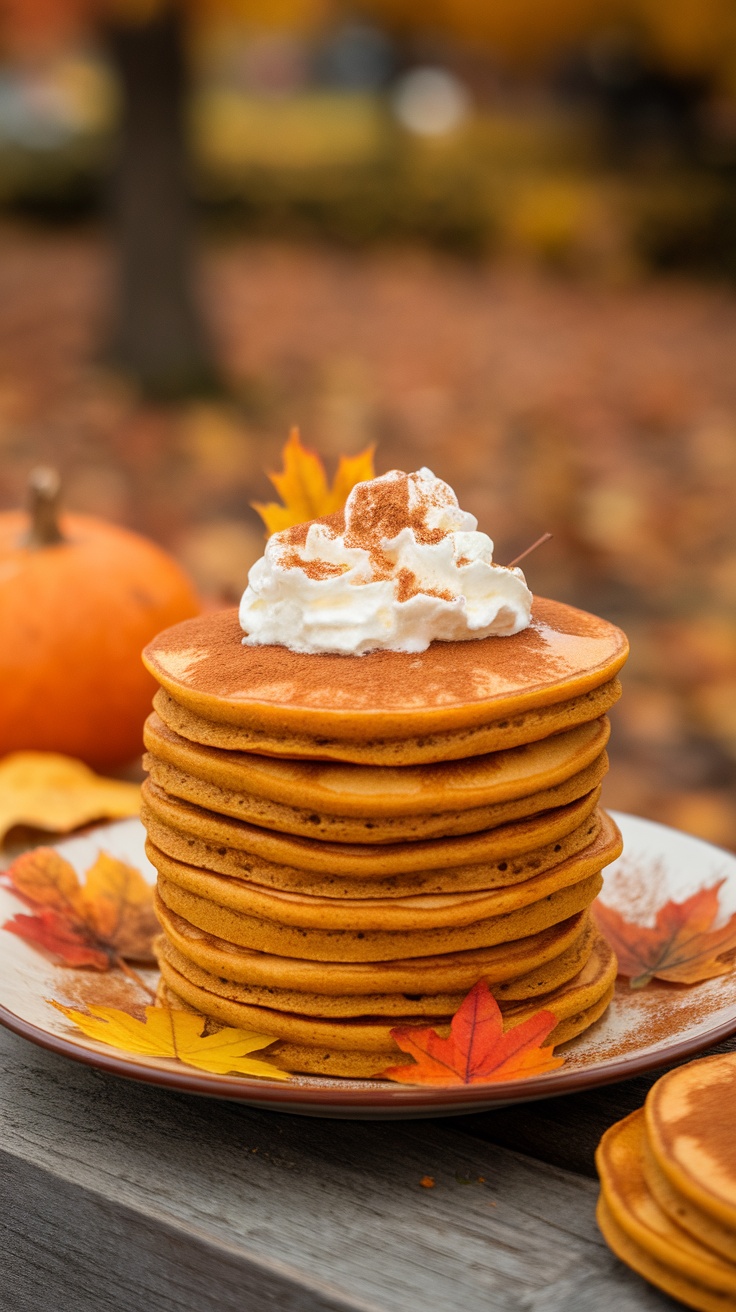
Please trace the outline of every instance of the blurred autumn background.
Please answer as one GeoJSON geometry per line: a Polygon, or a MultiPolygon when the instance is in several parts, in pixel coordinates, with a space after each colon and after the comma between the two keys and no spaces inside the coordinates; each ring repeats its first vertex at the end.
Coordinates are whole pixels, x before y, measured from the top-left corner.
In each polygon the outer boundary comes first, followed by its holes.
{"type": "Polygon", "coordinates": [[[328,461],[377,443],[377,468],[429,466],[450,482],[508,561],[547,529],[554,539],[527,562],[533,589],[596,611],[624,625],[633,642],[623,701],[617,709],[608,802],[736,847],[736,534],[736,8],[721,0],[368,0],[351,6],[326,0],[0,0],[0,507],[22,505],[29,470],[41,460],[61,470],[66,506],[126,525],[160,542],[185,565],[209,606],[237,601],[264,538],[250,501],[263,499],[291,423],[328,461]]]}

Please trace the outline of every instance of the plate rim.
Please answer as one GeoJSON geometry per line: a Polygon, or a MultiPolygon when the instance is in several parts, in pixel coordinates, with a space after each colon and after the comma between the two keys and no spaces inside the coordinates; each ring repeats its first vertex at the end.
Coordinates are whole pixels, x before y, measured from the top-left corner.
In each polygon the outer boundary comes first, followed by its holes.
{"type": "Polygon", "coordinates": [[[380,1088],[339,1088],[234,1076],[204,1075],[146,1065],[111,1053],[101,1052],[32,1025],[0,1004],[0,1025],[40,1047],[107,1073],[176,1091],[254,1104],[274,1106],[274,1110],[307,1109],[329,1113],[329,1109],[375,1112],[397,1110],[482,1110],[474,1104],[509,1105],[587,1090],[641,1075],[711,1047],[736,1035],[736,1014],[717,1028],[640,1056],[617,1059],[604,1067],[579,1069],[521,1080],[457,1086],[429,1086],[390,1084],[380,1088]]]}
{"type": "MultiPolygon", "coordinates": [[[[38,1026],[15,1013],[0,1001],[0,1025],[42,1048],[108,1074],[175,1091],[230,1100],[277,1110],[327,1115],[376,1115],[396,1113],[457,1114],[578,1092],[632,1078],[692,1056],[736,1035],[736,1008],[732,1017],[711,1029],[652,1050],[612,1060],[604,1065],[565,1070],[520,1080],[450,1086],[421,1086],[388,1082],[380,1087],[356,1088],[353,1081],[346,1088],[232,1075],[204,1074],[186,1066],[179,1070],[147,1065],[114,1052],[99,1051],[38,1026]]],[[[613,810],[613,819],[632,819],[680,839],[685,838],[735,860],[734,854],[698,837],[644,817],[613,810]]],[[[75,834],[58,840],[54,846],[73,842],[75,834]]],[[[95,826],[85,837],[107,826],[95,826]]]]}

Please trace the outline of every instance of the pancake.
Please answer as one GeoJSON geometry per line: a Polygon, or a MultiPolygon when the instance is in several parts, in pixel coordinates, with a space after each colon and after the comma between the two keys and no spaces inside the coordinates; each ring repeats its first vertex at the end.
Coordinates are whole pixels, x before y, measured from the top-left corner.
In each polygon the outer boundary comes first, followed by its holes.
{"type": "Polygon", "coordinates": [[[245,914],[216,904],[175,884],[159,874],[157,886],[161,900],[173,911],[206,932],[235,944],[262,952],[328,962],[379,961],[488,947],[534,934],[590,906],[603,885],[600,873],[594,873],[572,885],[547,894],[543,899],[516,910],[459,927],[395,931],[300,928],[245,914]]]}
{"type": "Polygon", "coordinates": [[[461,642],[434,642],[422,653],[374,651],[359,657],[322,654],[318,659],[280,646],[244,647],[236,609],[210,613],[174,626],[156,637],[143,654],[144,663],[154,677],[182,707],[207,720],[279,735],[293,734],[364,743],[369,738],[401,739],[490,724],[529,710],[555,705],[586,693],[612,680],[626,659],[629,644],[620,629],[601,618],[554,601],[535,598],[530,625],[516,635],[461,642]]]}
{"type": "MultiPolygon", "coordinates": [[[[159,964],[164,982],[190,1005],[223,1024],[267,1034],[293,1043],[351,1051],[387,1051],[394,1047],[395,1055],[400,1051],[390,1033],[397,1025],[428,1024],[447,1034],[453,1012],[449,1010],[434,1016],[422,1016],[413,1011],[411,1001],[407,1001],[404,1013],[395,1019],[365,1015],[354,1018],[326,1018],[276,1010],[272,1007],[253,1006],[224,995],[219,981],[178,954],[175,966],[165,944],[159,954],[159,964]]],[[[541,1008],[552,1011],[559,1023],[576,1021],[610,995],[616,971],[616,961],[604,940],[598,936],[590,959],[576,976],[558,989],[530,1002],[515,1002],[508,1007],[509,1025],[518,1024],[541,1008]]],[[[554,1029],[548,1041],[551,1045],[558,1040],[554,1029]]]]}
{"type": "Polygon", "coordinates": [[[574,855],[597,838],[602,824],[601,811],[595,811],[573,831],[556,842],[511,859],[439,870],[369,879],[340,875],[318,875],[273,863],[234,848],[218,847],[201,839],[185,835],[160,819],[144,801],[141,808],[141,818],[151,842],[166,855],[186,864],[268,887],[331,897],[386,898],[445,892],[450,887],[455,891],[486,889],[517,883],[541,873],[574,855]]]}
{"type": "MultiPolygon", "coordinates": [[[[379,767],[272,759],[241,751],[224,751],[193,743],[174,732],[154,712],[144,726],[144,743],[151,756],[189,777],[226,790],[325,815],[356,818],[362,820],[467,810],[530,796],[569,779],[594,762],[604,750],[611,730],[606,716],[535,743],[451,763],[431,766],[379,767]]],[[[203,798],[199,804],[219,809],[203,798]]]]}
{"type": "Polygon", "coordinates": [[[578,827],[597,808],[601,790],[596,788],[575,802],[477,834],[420,842],[379,845],[330,843],[272,832],[238,819],[222,816],[190,803],[173,798],[147,779],[142,786],[143,802],[158,818],[184,834],[226,848],[234,848],[279,864],[321,875],[328,873],[357,876],[361,878],[382,878],[401,873],[422,872],[507,859],[558,841],[578,827]]]}
{"type": "Polygon", "coordinates": [[[371,931],[409,931],[470,926],[481,920],[508,914],[538,902],[598,872],[621,854],[622,843],[619,831],[611,818],[606,815],[598,838],[573,857],[521,883],[480,892],[451,892],[392,899],[324,898],[308,892],[294,893],[271,889],[252,883],[207,871],[173,860],[147,841],[146,852],[149,860],[165,880],[212,903],[218,908],[227,908],[249,916],[303,929],[371,931]]]}
{"type": "Polygon", "coordinates": [[[457,836],[489,829],[575,801],[599,785],[608,769],[608,756],[603,752],[589,765],[571,778],[530,796],[461,811],[370,819],[346,818],[283,805],[265,798],[232,791],[193,777],[147,753],[142,760],[152,782],[169,795],[222,815],[227,815],[275,832],[310,838],[322,842],[381,844],[457,836]]]}
{"type": "MultiPolygon", "coordinates": [[[[409,995],[404,992],[342,995],[298,991],[293,989],[256,986],[229,980],[203,967],[162,935],[155,945],[156,955],[165,957],[173,967],[192,981],[234,1002],[325,1018],[372,1016],[403,1017],[409,1011],[418,1016],[453,1015],[465,997],[465,991],[409,995]]],[[[495,985],[492,990],[498,1001],[507,1005],[549,993],[567,983],[583,969],[592,954],[599,934],[589,917],[582,930],[568,949],[536,970],[495,985]]]]}
{"type": "Polygon", "coordinates": [[[257,987],[289,989],[339,996],[399,992],[415,995],[440,992],[467,992],[481,976],[495,989],[540,969],[573,947],[587,930],[589,919],[588,909],[531,936],[487,948],[381,962],[324,962],[265,953],[238,945],[201,930],[168,907],[155,892],[155,912],[168,940],[192,961],[219,977],[257,987]]]}
{"type": "MultiPolygon", "coordinates": [[[[680,1302],[703,1312],[736,1312],[736,1300],[724,1293],[711,1290],[673,1271],[666,1265],[659,1261],[633,1240],[630,1236],[616,1221],[602,1193],[597,1206],[596,1216],[600,1230],[613,1253],[642,1277],[680,1302]]],[[[280,1047],[269,1051],[269,1060],[273,1060],[271,1052],[284,1050],[280,1047]]]]}
{"type": "Polygon", "coordinates": [[[277,732],[207,720],[179,703],[163,688],[158,689],[153,702],[156,713],[171,731],[196,744],[270,757],[345,762],[368,766],[399,767],[448,762],[529,744],[602,717],[621,696],[621,682],[614,678],[587,692],[552,705],[519,712],[486,724],[399,738],[332,739],[328,736],[277,732]]]}
{"type": "Polygon", "coordinates": [[[724,1109],[733,1108],[736,1095],[736,1053],[726,1053],[690,1063],[664,1075],[650,1091],[645,1108],[648,1141],[655,1161],[675,1192],[723,1227],[736,1230],[736,1136],[731,1115],[724,1115],[724,1109]]]}
{"type": "Polygon", "coordinates": [[[733,1260],[736,1253],[736,1228],[723,1225],[676,1191],[658,1165],[645,1137],[643,1152],[643,1168],[647,1186],[660,1207],[672,1220],[701,1244],[729,1260],[733,1260]]]}
{"type": "Polygon", "coordinates": [[[637,1247],[674,1276],[718,1296],[726,1295],[730,1301],[724,1305],[736,1307],[736,1263],[718,1256],[700,1244],[678,1226],[660,1207],[646,1185],[643,1167],[643,1151],[647,1126],[644,1111],[638,1111],[612,1127],[603,1137],[596,1155],[603,1199],[615,1223],[637,1247]]]}

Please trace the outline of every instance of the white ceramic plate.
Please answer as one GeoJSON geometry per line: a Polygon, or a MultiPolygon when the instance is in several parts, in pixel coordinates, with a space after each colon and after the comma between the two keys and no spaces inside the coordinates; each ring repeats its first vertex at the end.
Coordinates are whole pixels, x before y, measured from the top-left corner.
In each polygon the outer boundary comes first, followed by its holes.
{"type": "MultiPolygon", "coordinates": [[[[590,1030],[558,1051],[566,1053],[564,1065],[548,1075],[518,1081],[444,1089],[401,1085],[391,1082],[295,1076],[287,1083],[240,1076],[210,1075],[172,1060],[143,1058],[90,1041],[46,1001],[51,998],[82,1009],[87,1002],[121,1007],[142,1006],[148,999],[117,970],[106,974],[56,965],[12,933],[0,930],[0,1023],[39,1045],[112,1073],[192,1093],[242,1100],[252,1105],[303,1114],[339,1117],[421,1117],[476,1111],[592,1087],[631,1076],[689,1056],[736,1033],[736,972],[689,987],[654,982],[637,992],[621,979],[608,1012],[590,1030]]],[[[678,901],[721,879],[719,924],[736,910],[736,857],[700,840],[650,821],[614,812],[624,838],[624,856],[607,869],[601,899],[645,923],[668,897],[678,901]]],[[[144,831],[138,819],[101,826],[55,845],[82,875],[101,848],[139,867],[152,884],[156,874],[144,855],[144,831]]],[[[0,887],[0,926],[24,907],[9,890],[0,887]]],[[[154,985],[157,972],[143,972],[154,985]]]]}

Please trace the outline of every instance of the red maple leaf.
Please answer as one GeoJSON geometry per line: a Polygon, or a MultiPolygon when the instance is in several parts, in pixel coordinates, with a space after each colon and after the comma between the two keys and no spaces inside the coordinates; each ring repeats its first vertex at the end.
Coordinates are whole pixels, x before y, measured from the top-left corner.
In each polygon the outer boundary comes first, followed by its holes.
{"type": "Polygon", "coordinates": [[[400,1048],[415,1058],[414,1063],[390,1068],[381,1073],[384,1077],[403,1083],[443,1086],[507,1081],[546,1073],[559,1067],[564,1059],[553,1055],[552,1046],[541,1047],[559,1021],[551,1011],[541,1010],[504,1033],[502,1013],[486,982],[481,979],[469,992],[453,1018],[448,1037],[440,1037],[432,1027],[404,1027],[391,1030],[391,1036],[400,1048]]]}
{"type": "Polygon", "coordinates": [[[594,904],[593,911],[600,928],[618,958],[619,974],[630,979],[631,988],[638,989],[647,986],[654,977],[671,982],[692,984],[730,972],[736,959],[736,913],[720,928],[712,929],[719,910],[719,891],[725,880],[720,880],[709,888],[704,888],[682,902],[668,901],[657,912],[654,926],[649,927],[627,920],[620,912],[598,901],[594,904]]]}

